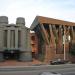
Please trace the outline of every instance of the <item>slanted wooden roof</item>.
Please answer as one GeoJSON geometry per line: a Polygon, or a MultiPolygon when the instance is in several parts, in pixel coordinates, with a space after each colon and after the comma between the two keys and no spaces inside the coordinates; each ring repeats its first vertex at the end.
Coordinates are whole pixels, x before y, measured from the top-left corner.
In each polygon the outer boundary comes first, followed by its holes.
{"type": "Polygon", "coordinates": [[[49,24],[53,24],[58,25],[56,24],[61,25],[66,25],[71,26],[75,26],[75,23],[74,22],[70,22],[61,20],[51,18],[40,16],[36,16],[36,17],[33,22],[30,28],[30,29],[34,29],[34,26],[35,28],[37,24],[38,26],[39,22],[41,24],[45,23],[49,24]]]}

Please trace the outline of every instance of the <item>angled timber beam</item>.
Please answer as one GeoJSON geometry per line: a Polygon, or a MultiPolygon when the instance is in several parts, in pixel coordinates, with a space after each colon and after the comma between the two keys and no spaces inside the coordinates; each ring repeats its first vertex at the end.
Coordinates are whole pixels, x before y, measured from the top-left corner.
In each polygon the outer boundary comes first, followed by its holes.
{"type": "Polygon", "coordinates": [[[59,42],[61,45],[63,41],[63,32],[62,32],[62,26],[60,25],[58,30],[58,38],[59,38],[58,40],[61,41],[59,42]],[[61,42],[61,43],[60,42],[61,42]]]}
{"type": "Polygon", "coordinates": [[[66,30],[65,34],[67,38],[68,39],[70,35],[70,26],[66,27],[66,28],[65,32],[66,30]]]}
{"type": "Polygon", "coordinates": [[[57,37],[57,33],[56,26],[54,25],[52,25],[54,35],[56,36],[54,37],[57,37]]]}
{"type": "Polygon", "coordinates": [[[53,28],[53,32],[55,37],[55,41],[57,44],[58,40],[58,32],[55,25],[53,25],[52,28],[53,28]]]}
{"type": "Polygon", "coordinates": [[[38,26],[39,32],[42,36],[45,42],[46,42],[46,40],[44,34],[41,29],[40,26],[38,26]]]}
{"type": "Polygon", "coordinates": [[[55,39],[52,28],[52,25],[49,25],[50,36],[50,40],[53,45],[55,45],[55,39]]]}
{"type": "Polygon", "coordinates": [[[56,49],[57,53],[62,53],[63,51],[63,36],[62,25],[59,25],[58,32],[57,36],[58,34],[58,36],[56,44],[56,47],[57,51],[56,49]]]}
{"type": "Polygon", "coordinates": [[[71,37],[73,41],[74,39],[74,33],[73,26],[71,26],[71,37]]]}
{"type": "Polygon", "coordinates": [[[47,33],[42,23],[40,26],[42,30],[42,34],[43,33],[47,44],[49,45],[49,41],[48,38],[47,33]]]}
{"type": "Polygon", "coordinates": [[[63,27],[64,31],[66,31],[66,27],[64,25],[63,27]]]}
{"type": "Polygon", "coordinates": [[[66,34],[69,34],[70,32],[70,26],[68,26],[66,30],[66,34]]]}

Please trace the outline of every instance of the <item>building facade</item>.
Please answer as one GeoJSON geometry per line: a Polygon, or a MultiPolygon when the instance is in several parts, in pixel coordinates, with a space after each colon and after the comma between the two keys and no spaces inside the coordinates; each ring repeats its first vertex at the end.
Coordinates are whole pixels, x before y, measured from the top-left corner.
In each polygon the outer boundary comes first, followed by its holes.
{"type": "Polygon", "coordinates": [[[38,40],[38,58],[46,62],[50,62],[50,60],[57,60],[55,59],[68,60],[74,62],[75,62],[75,56],[73,55],[71,55],[71,53],[74,54],[75,48],[75,23],[65,21],[61,20],[54,19],[46,17],[38,16],[37,15],[33,22],[31,26],[31,30],[33,30],[37,36],[38,40]]]}
{"type": "Polygon", "coordinates": [[[54,19],[46,17],[38,16],[37,15],[33,22],[30,28],[30,29],[25,26],[25,19],[21,17],[18,17],[16,20],[16,24],[9,24],[8,21],[8,17],[4,16],[0,16],[0,61],[3,61],[9,59],[15,59],[21,61],[30,61],[34,58],[45,62],[50,62],[50,60],[58,59],[67,60],[74,62],[75,62],[75,56],[70,54],[70,53],[74,54],[75,50],[75,23],[65,21],[61,20],[54,19]],[[34,31],[34,33],[31,33],[30,30],[34,31]]]}
{"type": "Polygon", "coordinates": [[[31,61],[32,59],[32,52],[30,42],[30,28],[29,30],[26,26],[25,28],[25,19],[21,17],[18,17],[16,21],[16,24],[8,24],[8,17],[4,16],[0,16],[0,61],[3,61],[7,59],[12,59],[10,58],[15,59],[21,61],[31,61]]]}
{"type": "Polygon", "coordinates": [[[31,34],[30,32],[31,44],[32,54],[32,58],[37,59],[38,57],[38,39],[36,34],[34,33],[36,32],[32,32],[31,34]]]}

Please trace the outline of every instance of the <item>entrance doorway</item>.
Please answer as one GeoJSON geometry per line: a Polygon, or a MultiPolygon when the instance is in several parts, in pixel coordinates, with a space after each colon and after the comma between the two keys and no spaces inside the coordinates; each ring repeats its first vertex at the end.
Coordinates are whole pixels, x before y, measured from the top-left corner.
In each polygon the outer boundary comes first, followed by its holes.
{"type": "Polygon", "coordinates": [[[20,51],[18,50],[5,50],[4,53],[4,59],[7,60],[18,60],[19,59],[20,51]]]}

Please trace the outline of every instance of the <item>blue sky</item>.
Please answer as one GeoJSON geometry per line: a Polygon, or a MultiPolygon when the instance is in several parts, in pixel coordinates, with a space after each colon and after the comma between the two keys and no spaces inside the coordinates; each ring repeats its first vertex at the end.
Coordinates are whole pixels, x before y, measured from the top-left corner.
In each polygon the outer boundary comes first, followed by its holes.
{"type": "Polygon", "coordinates": [[[16,22],[16,18],[19,17],[24,17],[26,22],[26,26],[29,27],[30,27],[30,26],[34,19],[37,15],[44,16],[52,18],[64,20],[69,21],[75,22],[75,0],[0,0],[0,16],[8,16],[9,20],[9,23],[15,23],[16,22]]]}

